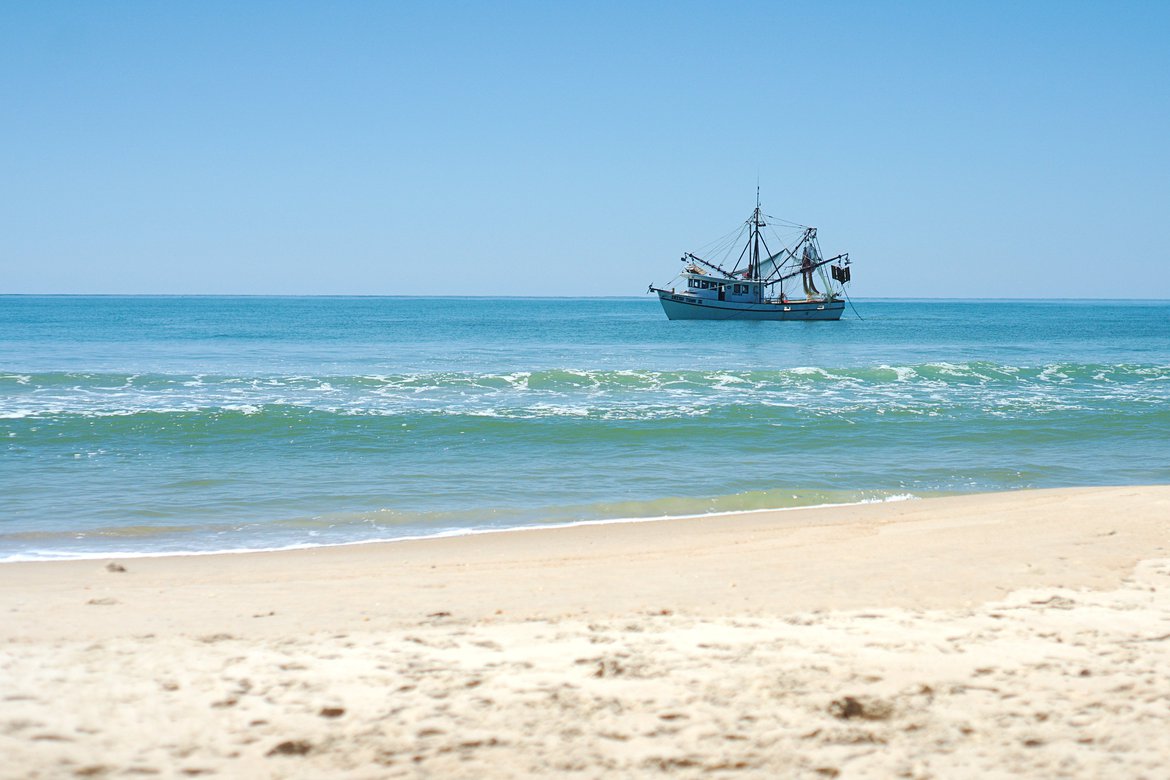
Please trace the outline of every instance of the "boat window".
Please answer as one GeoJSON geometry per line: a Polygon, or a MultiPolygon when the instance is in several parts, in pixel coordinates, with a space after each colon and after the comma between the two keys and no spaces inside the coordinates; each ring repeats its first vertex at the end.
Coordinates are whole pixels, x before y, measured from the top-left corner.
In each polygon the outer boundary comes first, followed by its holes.
{"type": "Polygon", "coordinates": [[[706,280],[702,280],[700,283],[703,289],[707,289],[709,285],[709,284],[706,280]]]}

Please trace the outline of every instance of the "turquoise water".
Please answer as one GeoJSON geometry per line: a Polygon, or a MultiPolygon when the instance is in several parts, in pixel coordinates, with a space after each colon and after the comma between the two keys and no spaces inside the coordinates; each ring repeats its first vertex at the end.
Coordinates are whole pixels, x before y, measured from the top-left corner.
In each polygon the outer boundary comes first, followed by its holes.
{"type": "Polygon", "coordinates": [[[860,501],[956,492],[1076,485],[1170,483],[1170,304],[1163,302],[993,302],[865,301],[838,323],[668,322],[654,299],[526,299],[103,297],[0,297],[0,560],[279,548],[569,522],[860,501]]]}

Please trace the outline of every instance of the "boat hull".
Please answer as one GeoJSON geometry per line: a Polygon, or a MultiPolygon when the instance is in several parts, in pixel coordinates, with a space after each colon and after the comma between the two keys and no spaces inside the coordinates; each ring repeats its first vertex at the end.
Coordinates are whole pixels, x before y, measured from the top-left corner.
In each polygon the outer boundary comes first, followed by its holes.
{"type": "Polygon", "coordinates": [[[817,320],[839,320],[844,312],[845,305],[844,301],[772,303],[749,303],[711,300],[676,294],[669,291],[656,289],[664,311],[670,320],[698,319],[707,320],[753,320],[776,321],[817,320]]]}

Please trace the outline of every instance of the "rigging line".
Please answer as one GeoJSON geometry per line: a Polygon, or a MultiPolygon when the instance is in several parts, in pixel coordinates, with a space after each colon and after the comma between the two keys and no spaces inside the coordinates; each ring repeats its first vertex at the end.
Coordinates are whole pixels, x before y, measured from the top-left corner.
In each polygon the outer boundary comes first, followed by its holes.
{"type": "Polygon", "coordinates": [[[737,242],[736,238],[706,246],[698,252],[708,256],[714,256],[726,254],[729,248],[734,246],[737,242]]]}
{"type": "Polygon", "coordinates": [[[726,233],[717,237],[708,243],[716,243],[721,242],[726,239],[730,236],[735,234],[742,230],[742,226],[737,226],[726,233]]]}
{"type": "MultiPolygon", "coordinates": [[[[742,249],[738,258],[734,266],[733,265],[733,270],[738,269],[739,265],[742,261],[750,245],[746,244],[743,249],[742,249]]],[[[749,259],[749,266],[751,265],[751,261],[749,259]]]]}
{"type": "Polygon", "coordinates": [[[734,248],[738,244],[742,230],[736,235],[729,240],[720,241],[709,246],[704,253],[709,256],[718,257],[724,260],[729,257],[734,248]]]}
{"type": "Polygon", "coordinates": [[[726,234],[715,239],[705,244],[699,246],[699,252],[708,251],[712,246],[721,246],[729,240],[734,241],[742,234],[745,229],[746,225],[742,225],[734,229],[726,234]]]}
{"type": "MultiPolygon", "coordinates": [[[[659,288],[657,289],[666,289],[667,285],[674,283],[677,280],[681,280],[683,274],[679,273],[674,276],[659,288]]],[[[655,290],[655,286],[651,284],[648,292],[655,290]]]]}
{"type": "Polygon", "coordinates": [[[785,226],[803,229],[807,229],[809,226],[800,224],[781,218],[765,214],[764,216],[771,222],[768,224],[783,223],[785,226]]]}
{"type": "Polygon", "coordinates": [[[734,249],[740,242],[744,231],[741,229],[734,237],[720,245],[724,256],[729,256],[734,249]]]}
{"type": "Polygon", "coordinates": [[[725,259],[729,260],[736,248],[742,244],[743,246],[739,253],[733,266],[733,269],[738,269],[744,258],[750,245],[750,241],[744,241],[744,236],[742,232],[733,243],[728,245],[725,259]]]}
{"type": "Polygon", "coordinates": [[[842,284],[841,287],[842,294],[846,297],[847,302],[848,302],[851,309],[852,309],[859,320],[863,320],[863,319],[858,312],[846,290],[844,284],[842,284]]]}
{"type": "Polygon", "coordinates": [[[787,232],[802,232],[808,228],[802,226],[785,224],[780,224],[776,222],[768,222],[767,226],[774,230],[783,230],[787,232]]]}
{"type": "Polygon", "coordinates": [[[786,248],[790,245],[794,247],[803,239],[803,233],[798,235],[794,235],[790,238],[786,240],[784,236],[774,230],[770,231],[776,240],[779,246],[786,248]]]}
{"type": "Polygon", "coordinates": [[[800,233],[789,233],[789,237],[785,238],[784,236],[779,234],[776,230],[772,230],[772,235],[776,236],[776,240],[780,242],[780,246],[786,247],[789,246],[796,246],[797,243],[804,240],[804,233],[802,229],[800,233]]]}
{"type": "MultiPolygon", "coordinates": [[[[764,216],[771,220],[774,220],[780,222],[784,222],[790,224],[798,224],[789,219],[780,217],[775,215],[768,214],[764,214],[764,216]]],[[[809,227],[805,225],[801,225],[801,227],[809,227]]]]}
{"type": "Polygon", "coordinates": [[[771,260],[772,254],[763,236],[761,236],[761,243],[763,244],[764,248],[767,253],[769,259],[771,260]]]}
{"type": "Polygon", "coordinates": [[[729,259],[731,255],[731,248],[717,256],[713,256],[713,264],[722,268],[730,274],[730,270],[726,268],[729,259]]]}
{"type": "Polygon", "coordinates": [[[766,232],[771,234],[778,241],[780,245],[787,245],[793,239],[786,239],[784,234],[786,234],[795,238],[796,236],[803,235],[803,232],[797,233],[792,229],[785,230],[783,234],[770,224],[766,232]]]}

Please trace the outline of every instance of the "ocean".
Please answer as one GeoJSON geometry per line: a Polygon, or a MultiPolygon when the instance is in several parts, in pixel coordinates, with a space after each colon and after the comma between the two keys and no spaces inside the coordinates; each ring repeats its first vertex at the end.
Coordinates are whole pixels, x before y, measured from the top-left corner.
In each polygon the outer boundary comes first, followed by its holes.
{"type": "Polygon", "coordinates": [[[667,322],[656,299],[542,299],[319,297],[127,297],[1,296],[0,301],[0,561],[279,549],[562,524],[901,499],[967,492],[1065,486],[1170,483],[1170,302],[859,300],[840,322],[667,322]]]}

